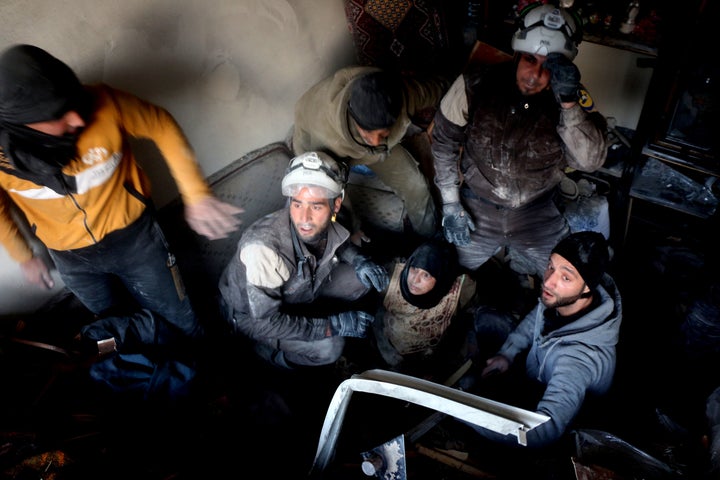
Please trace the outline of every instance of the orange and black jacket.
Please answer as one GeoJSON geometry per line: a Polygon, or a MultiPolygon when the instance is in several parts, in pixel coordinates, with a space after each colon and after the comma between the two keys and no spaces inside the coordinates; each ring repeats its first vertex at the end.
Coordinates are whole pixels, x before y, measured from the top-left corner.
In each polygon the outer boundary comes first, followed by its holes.
{"type": "Polygon", "coordinates": [[[66,190],[61,193],[22,177],[0,148],[0,242],[15,261],[22,262],[29,260],[33,254],[30,246],[13,219],[11,208],[12,202],[23,212],[35,234],[48,248],[55,250],[71,250],[96,244],[110,233],[128,226],[141,215],[150,201],[151,189],[149,178],[137,162],[129,143],[131,138],[152,140],[162,154],[177,185],[183,201],[187,204],[193,204],[211,195],[211,191],[205,180],[191,147],[177,123],[166,110],[125,92],[103,85],[87,86],[95,104],[90,120],[78,138],[76,157],[62,168],[62,176],[74,178],[66,190]]]}

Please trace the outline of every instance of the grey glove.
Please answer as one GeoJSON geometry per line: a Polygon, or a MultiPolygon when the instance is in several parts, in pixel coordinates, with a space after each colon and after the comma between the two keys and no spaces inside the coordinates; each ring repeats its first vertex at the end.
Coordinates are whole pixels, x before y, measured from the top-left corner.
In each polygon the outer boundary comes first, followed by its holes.
{"type": "Polygon", "coordinates": [[[362,255],[358,255],[353,262],[357,277],[358,277],[362,284],[368,288],[374,287],[379,292],[385,291],[389,283],[389,277],[384,268],[371,261],[362,255]]]}
{"type": "Polygon", "coordinates": [[[464,246],[470,243],[470,231],[475,231],[476,228],[469,214],[463,208],[459,202],[454,202],[443,205],[443,216],[442,223],[444,235],[448,242],[455,244],[457,246],[464,246]]]}
{"type": "Polygon", "coordinates": [[[372,315],[362,311],[349,311],[329,316],[331,330],[334,336],[348,337],[365,338],[367,329],[374,319],[372,315]]]}
{"type": "Polygon", "coordinates": [[[579,70],[575,64],[561,53],[549,53],[543,67],[549,71],[551,75],[550,86],[558,102],[576,102],[579,98],[579,94],[581,75],[579,70]]]}

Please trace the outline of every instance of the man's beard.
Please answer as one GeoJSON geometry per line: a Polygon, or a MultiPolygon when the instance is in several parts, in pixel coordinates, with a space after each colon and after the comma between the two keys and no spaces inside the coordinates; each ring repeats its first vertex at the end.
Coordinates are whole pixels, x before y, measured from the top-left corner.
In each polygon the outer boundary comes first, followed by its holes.
{"type": "Polygon", "coordinates": [[[580,294],[568,297],[553,297],[554,301],[550,303],[547,302],[545,298],[541,294],[541,300],[543,304],[547,308],[557,308],[572,305],[580,299],[585,298],[581,292],[580,294]]]}
{"type": "MultiPolygon", "coordinates": [[[[314,245],[326,238],[327,232],[328,223],[316,229],[316,233],[310,236],[304,236],[299,229],[297,224],[292,223],[299,238],[306,244],[310,245],[314,245]]],[[[302,225],[303,223],[299,224],[302,225]]]]}

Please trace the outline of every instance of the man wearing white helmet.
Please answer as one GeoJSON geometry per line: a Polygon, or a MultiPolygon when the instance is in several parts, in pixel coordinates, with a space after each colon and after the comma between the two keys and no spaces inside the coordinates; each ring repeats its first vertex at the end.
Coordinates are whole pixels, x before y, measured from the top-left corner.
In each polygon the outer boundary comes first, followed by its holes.
{"type": "Polygon", "coordinates": [[[513,37],[514,61],[470,69],[459,76],[443,99],[434,121],[432,150],[436,173],[435,182],[441,192],[444,235],[458,249],[460,264],[474,271],[497,253],[506,248],[513,269],[519,273],[542,276],[551,248],[570,232],[567,223],[553,202],[553,194],[567,166],[585,172],[595,171],[604,163],[606,156],[606,129],[602,115],[584,111],[579,104],[580,72],[573,63],[581,37],[580,25],[569,12],[551,5],[538,4],[527,8],[521,15],[522,24],[513,37]]]}
{"type": "Polygon", "coordinates": [[[364,337],[375,312],[366,312],[357,307],[373,287],[379,292],[386,289],[389,279],[385,270],[360,254],[355,246],[349,241],[350,233],[334,219],[342,204],[346,177],[344,169],[328,155],[321,152],[308,152],[292,158],[282,181],[282,194],[289,198],[287,206],[258,220],[245,231],[238,244],[236,252],[223,274],[219,286],[227,318],[236,332],[251,339],[259,356],[273,365],[285,368],[331,364],[342,354],[346,337],[364,337]]]}

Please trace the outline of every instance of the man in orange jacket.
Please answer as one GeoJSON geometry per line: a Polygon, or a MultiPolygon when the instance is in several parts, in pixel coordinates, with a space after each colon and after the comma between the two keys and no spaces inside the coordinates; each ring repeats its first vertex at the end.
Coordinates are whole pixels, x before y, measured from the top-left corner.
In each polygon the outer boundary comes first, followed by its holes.
{"type": "Polygon", "coordinates": [[[175,270],[174,258],[152,213],[149,179],[138,164],[128,141],[130,137],[151,138],[162,153],[177,184],[185,206],[185,218],[194,231],[211,239],[223,238],[238,227],[241,208],[221,202],[212,193],[202,174],[191,147],[173,117],[165,110],[132,95],[105,85],[83,86],[68,66],[42,49],[29,45],[14,45],[0,54],[0,242],[14,260],[18,261],[27,280],[33,285],[52,288],[53,282],[48,266],[33,251],[10,214],[12,203],[23,212],[36,236],[44,243],[64,283],[90,311],[99,316],[122,315],[144,309],[154,314],[141,316],[135,327],[139,337],[161,344],[173,338],[199,338],[203,331],[175,270]],[[135,302],[128,311],[128,294],[135,302]]]}

